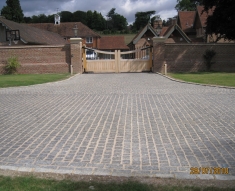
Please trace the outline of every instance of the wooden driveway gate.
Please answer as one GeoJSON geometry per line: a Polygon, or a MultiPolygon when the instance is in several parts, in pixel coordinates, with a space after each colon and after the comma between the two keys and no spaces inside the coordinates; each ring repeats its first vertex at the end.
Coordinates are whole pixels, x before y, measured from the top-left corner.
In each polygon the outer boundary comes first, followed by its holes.
{"type": "Polygon", "coordinates": [[[84,72],[101,73],[114,73],[127,72],[144,72],[151,71],[152,65],[152,48],[148,47],[131,51],[122,52],[119,50],[115,50],[115,52],[99,51],[101,50],[92,49],[84,47],[83,48],[83,64],[84,72]],[[97,54],[111,55],[114,59],[98,59],[98,57],[94,57],[93,59],[87,59],[86,50],[86,49],[94,51],[97,54]],[[126,56],[124,55],[135,55],[132,57],[137,57],[137,55],[145,55],[140,53],[147,50],[147,48],[149,53],[141,58],[129,59],[125,59],[121,58],[126,56]]]}

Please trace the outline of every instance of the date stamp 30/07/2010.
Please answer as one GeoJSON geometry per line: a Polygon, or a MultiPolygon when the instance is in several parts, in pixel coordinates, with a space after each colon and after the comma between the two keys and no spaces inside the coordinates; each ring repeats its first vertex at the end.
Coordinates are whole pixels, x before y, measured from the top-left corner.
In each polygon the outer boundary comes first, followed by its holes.
{"type": "Polygon", "coordinates": [[[226,168],[216,167],[191,167],[190,170],[190,174],[229,174],[229,168],[225,167],[226,168]]]}

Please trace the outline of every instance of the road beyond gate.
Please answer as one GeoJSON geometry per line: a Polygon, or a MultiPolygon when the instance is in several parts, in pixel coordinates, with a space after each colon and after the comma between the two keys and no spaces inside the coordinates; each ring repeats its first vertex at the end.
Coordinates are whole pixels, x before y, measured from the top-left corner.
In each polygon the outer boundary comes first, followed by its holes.
{"type": "Polygon", "coordinates": [[[42,172],[66,174],[93,175],[131,176],[167,177],[174,178],[235,180],[235,90],[231,89],[185,84],[171,81],[159,75],[151,73],[123,73],[119,74],[89,74],[77,75],[64,81],[26,87],[6,88],[0,89],[0,169],[24,172],[42,172]]]}

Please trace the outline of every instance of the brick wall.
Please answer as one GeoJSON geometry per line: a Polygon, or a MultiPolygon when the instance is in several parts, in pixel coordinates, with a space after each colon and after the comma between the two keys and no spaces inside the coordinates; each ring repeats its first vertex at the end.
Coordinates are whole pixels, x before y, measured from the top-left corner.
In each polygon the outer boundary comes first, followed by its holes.
{"type": "Polygon", "coordinates": [[[17,56],[20,63],[21,63],[21,67],[19,68],[18,73],[23,73],[21,74],[30,73],[68,73],[69,71],[71,61],[70,54],[70,45],[61,45],[59,46],[6,46],[0,47],[0,73],[3,73],[3,67],[5,64],[8,58],[12,56],[17,56]]]}
{"type": "Polygon", "coordinates": [[[168,72],[191,72],[204,71],[206,70],[206,66],[204,63],[203,55],[207,49],[211,49],[215,50],[216,54],[213,60],[216,63],[210,69],[214,71],[227,72],[235,72],[235,44],[167,44],[156,42],[153,43],[154,48],[153,51],[154,58],[153,62],[154,66],[154,72],[159,72],[163,73],[164,69],[164,64],[167,64],[167,68],[168,72]]]}

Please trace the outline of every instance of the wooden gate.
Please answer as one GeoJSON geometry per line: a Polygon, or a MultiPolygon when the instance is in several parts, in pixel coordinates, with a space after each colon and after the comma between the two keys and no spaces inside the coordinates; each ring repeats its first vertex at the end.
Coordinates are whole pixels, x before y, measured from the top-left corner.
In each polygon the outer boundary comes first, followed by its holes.
{"type": "Polygon", "coordinates": [[[121,52],[120,50],[116,50],[113,52],[102,51],[94,49],[83,47],[83,64],[84,72],[99,73],[110,73],[131,72],[147,72],[151,71],[152,65],[152,48],[148,47],[131,51],[121,52]],[[91,50],[95,52],[94,56],[89,58],[87,54],[86,56],[86,50],[91,50]],[[100,59],[98,55],[98,54],[109,55],[109,59],[100,59]],[[141,51],[145,51],[145,53],[148,48],[148,54],[140,54],[141,51]],[[138,55],[142,55],[142,57],[140,58],[136,58],[137,53],[138,55]],[[131,59],[130,58],[130,57],[135,57],[131,59]]]}

